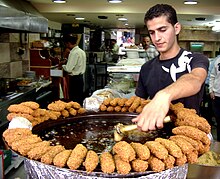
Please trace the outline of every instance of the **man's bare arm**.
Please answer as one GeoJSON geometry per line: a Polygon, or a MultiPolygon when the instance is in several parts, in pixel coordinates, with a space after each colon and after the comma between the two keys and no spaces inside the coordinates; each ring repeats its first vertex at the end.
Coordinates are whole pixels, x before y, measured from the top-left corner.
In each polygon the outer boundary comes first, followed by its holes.
{"type": "Polygon", "coordinates": [[[137,122],[138,127],[143,131],[154,130],[157,128],[162,128],[163,126],[163,120],[167,114],[169,110],[169,108],[171,101],[181,98],[182,98],[194,95],[194,94],[198,93],[207,76],[207,72],[205,69],[201,68],[196,68],[191,71],[191,73],[184,75],[178,79],[178,80],[157,93],[150,103],[145,106],[142,112],[142,113],[132,120],[133,122],[137,122]]]}

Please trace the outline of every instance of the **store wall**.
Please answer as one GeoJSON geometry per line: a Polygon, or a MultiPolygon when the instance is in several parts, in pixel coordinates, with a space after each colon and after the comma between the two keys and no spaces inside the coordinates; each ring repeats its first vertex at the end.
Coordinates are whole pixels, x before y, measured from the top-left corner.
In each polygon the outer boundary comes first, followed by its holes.
{"type": "MultiPolygon", "coordinates": [[[[21,77],[23,73],[23,71],[27,71],[29,68],[29,61],[27,57],[27,51],[28,47],[27,44],[21,44],[20,39],[20,35],[22,34],[16,33],[0,33],[0,77],[3,78],[10,78],[21,77]]],[[[22,38],[25,39],[24,35],[22,38]]]]}

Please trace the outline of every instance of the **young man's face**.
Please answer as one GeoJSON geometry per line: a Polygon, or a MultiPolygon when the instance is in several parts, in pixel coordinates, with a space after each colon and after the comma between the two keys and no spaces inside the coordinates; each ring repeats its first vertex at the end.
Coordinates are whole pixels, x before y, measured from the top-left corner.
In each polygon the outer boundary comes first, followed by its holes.
{"type": "Polygon", "coordinates": [[[168,51],[177,44],[176,35],[179,34],[181,27],[179,23],[176,23],[174,26],[167,21],[167,17],[165,16],[159,16],[161,17],[153,18],[153,19],[146,22],[146,25],[147,27],[153,43],[159,52],[164,53],[168,51]]]}

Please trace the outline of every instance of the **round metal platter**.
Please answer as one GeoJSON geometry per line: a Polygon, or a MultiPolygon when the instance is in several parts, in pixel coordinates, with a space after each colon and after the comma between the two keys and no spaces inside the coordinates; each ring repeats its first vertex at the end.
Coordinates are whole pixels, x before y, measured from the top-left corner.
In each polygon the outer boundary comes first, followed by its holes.
{"type": "MultiPolygon", "coordinates": [[[[132,124],[131,119],[138,115],[137,114],[131,113],[108,113],[101,112],[97,113],[91,113],[77,116],[69,118],[59,119],[55,121],[51,120],[47,121],[36,126],[32,130],[33,134],[37,134],[44,140],[50,141],[51,145],[55,145],[59,144],[64,146],[67,149],[73,149],[76,145],[80,143],[87,147],[90,150],[94,150],[97,154],[101,154],[104,151],[110,151],[115,143],[114,138],[114,126],[119,123],[125,124],[132,124]]],[[[127,133],[123,139],[128,142],[137,142],[144,143],[147,141],[153,140],[158,137],[167,138],[172,134],[171,130],[174,127],[172,123],[166,123],[163,129],[152,131],[146,132],[142,132],[137,130],[127,133]]],[[[97,168],[94,172],[88,173],[86,172],[84,167],[82,165],[78,170],[74,170],[75,174],[79,174],[85,176],[111,178],[126,178],[131,177],[131,178],[148,175],[156,172],[151,171],[139,172],[131,172],[125,175],[119,174],[117,172],[110,174],[106,174],[101,171],[100,166],[97,166],[97,168]]],[[[66,170],[69,171],[69,169],[66,170]]]]}

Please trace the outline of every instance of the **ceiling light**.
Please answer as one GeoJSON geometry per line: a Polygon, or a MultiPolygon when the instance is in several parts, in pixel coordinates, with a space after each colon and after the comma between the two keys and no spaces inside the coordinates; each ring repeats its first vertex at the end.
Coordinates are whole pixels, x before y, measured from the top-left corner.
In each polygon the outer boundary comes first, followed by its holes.
{"type": "Polygon", "coordinates": [[[85,20],[85,18],[83,17],[76,17],[75,20],[85,20]]]}
{"type": "Polygon", "coordinates": [[[123,1],[121,0],[108,0],[109,3],[121,3],[123,1]]]}
{"type": "Polygon", "coordinates": [[[121,21],[127,21],[127,18],[123,17],[119,17],[118,20],[121,21]]]}
{"type": "Polygon", "coordinates": [[[66,0],[52,0],[52,2],[57,3],[66,3],[66,0]]]}
{"type": "Polygon", "coordinates": [[[198,3],[197,1],[193,0],[188,0],[183,2],[185,3],[183,4],[190,5],[194,5],[198,3]]]}

